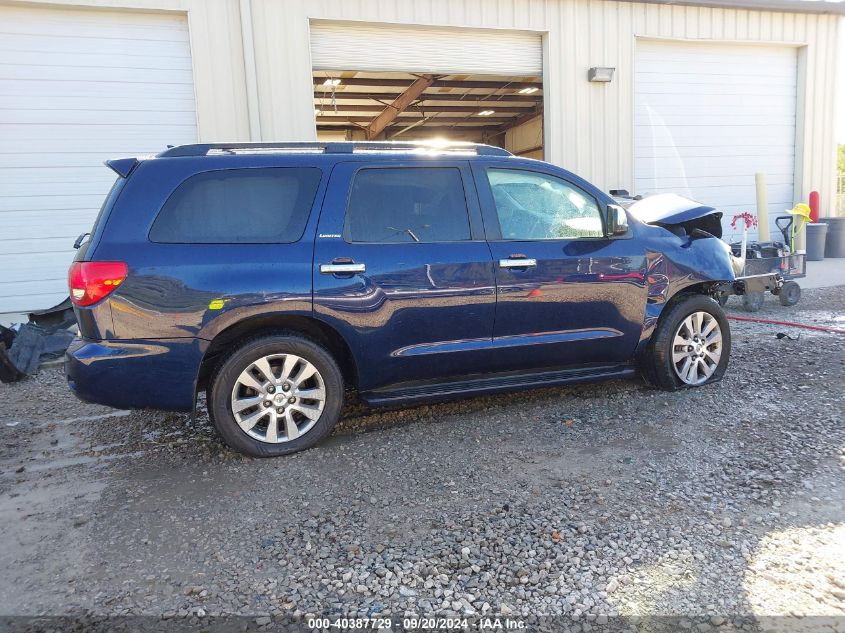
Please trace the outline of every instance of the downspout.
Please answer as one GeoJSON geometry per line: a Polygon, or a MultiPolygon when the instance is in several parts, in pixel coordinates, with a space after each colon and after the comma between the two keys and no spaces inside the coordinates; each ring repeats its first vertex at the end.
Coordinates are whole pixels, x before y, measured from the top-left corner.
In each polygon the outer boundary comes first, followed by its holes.
{"type": "Polygon", "coordinates": [[[240,0],[240,16],[246,90],[250,141],[257,142],[262,140],[258,94],[258,85],[255,55],[253,21],[251,7],[251,0],[240,0]]]}

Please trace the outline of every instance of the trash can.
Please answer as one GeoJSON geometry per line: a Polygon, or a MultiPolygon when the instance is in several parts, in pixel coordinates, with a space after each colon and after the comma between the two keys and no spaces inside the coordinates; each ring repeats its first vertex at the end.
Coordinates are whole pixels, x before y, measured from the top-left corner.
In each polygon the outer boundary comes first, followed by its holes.
{"type": "Polygon", "coordinates": [[[806,261],[820,261],[825,259],[825,250],[826,236],[828,229],[828,224],[819,222],[821,223],[806,223],[806,261]]]}
{"type": "Polygon", "coordinates": [[[845,257],[845,217],[827,217],[825,218],[820,218],[820,222],[825,222],[828,226],[824,256],[832,258],[841,258],[845,257]]]}

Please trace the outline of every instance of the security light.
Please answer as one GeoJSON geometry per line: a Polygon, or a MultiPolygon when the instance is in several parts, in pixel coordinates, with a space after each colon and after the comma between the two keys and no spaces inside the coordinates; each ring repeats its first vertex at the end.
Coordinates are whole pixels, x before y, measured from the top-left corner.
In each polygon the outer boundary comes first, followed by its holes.
{"type": "Polygon", "coordinates": [[[489,116],[495,113],[495,111],[493,110],[483,110],[479,112],[478,111],[478,116],[489,116]]]}
{"type": "Polygon", "coordinates": [[[341,79],[337,78],[327,78],[323,83],[324,86],[335,87],[341,84],[341,79]]]}
{"type": "Polygon", "coordinates": [[[614,67],[591,67],[588,71],[588,80],[591,82],[609,82],[612,80],[615,69],[614,67]]]}
{"type": "Polygon", "coordinates": [[[538,91],[540,89],[536,87],[526,87],[518,91],[519,94],[532,94],[538,91]]]}

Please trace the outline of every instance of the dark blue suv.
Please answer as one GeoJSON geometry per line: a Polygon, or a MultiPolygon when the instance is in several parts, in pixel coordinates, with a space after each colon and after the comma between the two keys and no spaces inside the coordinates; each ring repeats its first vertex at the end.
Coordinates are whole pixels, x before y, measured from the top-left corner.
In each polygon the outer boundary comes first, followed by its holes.
{"type": "Polygon", "coordinates": [[[81,336],[67,352],[66,371],[69,384],[81,399],[117,407],[193,411],[198,391],[205,390],[211,420],[229,446],[254,456],[280,455],[306,448],[328,435],[339,418],[346,388],[355,388],[370,405],[390,405],[633,375],[638,369],[649,382],[668,390],[714,382],[725,373],[730,350],[729,326],[716,299],[725,293],[742,292],[728,248],[720,239],[719,212],[670,195],[637,200],[610,197],[572,173],[489,146],[460,144],[437,147],[413,144],[314,143],[189,145],[171,148],[152,158],[107,161],[119,176],[68,274],[81,336]]]}

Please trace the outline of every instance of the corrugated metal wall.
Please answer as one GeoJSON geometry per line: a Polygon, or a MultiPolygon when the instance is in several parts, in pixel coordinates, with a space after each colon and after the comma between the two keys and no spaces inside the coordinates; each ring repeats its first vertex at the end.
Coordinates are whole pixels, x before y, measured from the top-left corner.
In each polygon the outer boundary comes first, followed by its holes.
{"type": "MultiPolygon", "coordinates": [[[[835,176],[834,93],[838,16],[591,0],[251,0],[261,129],[263,139],[306,140],[314,138],[309,20],[357,20],[366,22],[535,30],[543,33],[546,92],[546,159],[574,170],[605,188],[633,185],[633,80],[637,37],[779,43],[799,47],[799,90],[796,173],[796,187],[804,197],[812,189],[820,189],[825,209],[833,202],[835,176]],[[599,64],[618,68],[611,84],[589,84],[585,78],[587,68],[599,64]]],[[[187,11],[191,35],[199,130],[201,140],[249,140],[249,121],[239,5],[239,0],[48,0],[57,4],[187,11]]]]}
{"type": "Polygon", "coordinates": [[[544,31],[546,99],[546,159],[577,172],[605,188],[633,186],[633,80],[637,37],[775,43],[801,47],[799,77],[803,77],[804,90],[799,89],[798,155],[796,161],[796,187],[804,198],[811,189],[822,190],[822,206],[832,204],[835,178],[834,94],[837,30],[840,19],[836,16],[590,0],[417,0],[412,2],[374,0],[253,0],[262,130],[266,138],[313,138],[310,63],[306,60],[309,20],[346,20],[544,31]],[[617,67],[616,76],[611,84],[592,84],[586,81],[587,68],[598,65],[617,67]]]}

